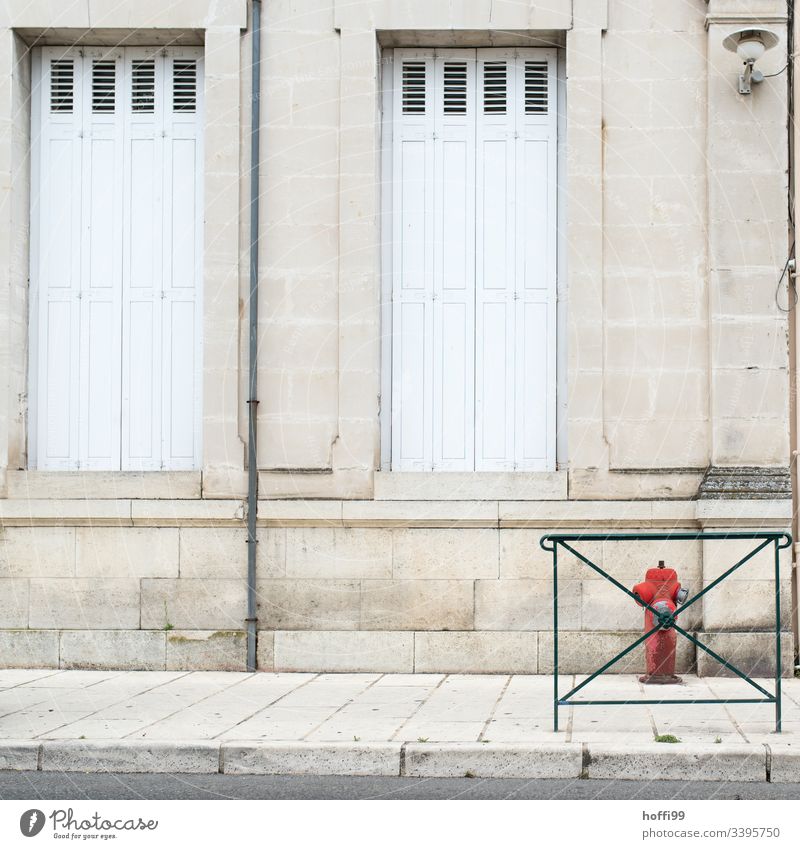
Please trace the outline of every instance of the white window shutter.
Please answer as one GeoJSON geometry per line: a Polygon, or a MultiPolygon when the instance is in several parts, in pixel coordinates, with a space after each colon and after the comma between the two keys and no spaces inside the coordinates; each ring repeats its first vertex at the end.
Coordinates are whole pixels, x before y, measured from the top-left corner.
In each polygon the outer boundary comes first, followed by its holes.
{"type": "Polygon", "coordinates": [[[201,378],[199,341],[202,337],[202,316],[200,298],[200,282],[203,236],[202,193],[203,158],[201,124],[203,100],[203,71],[202,54],[197,49],[174,49],[167,51],[165,73],[167,90],[163,160],[164,190],[163,221],[164,225],[162,338],[162,413],[161,434],[164,462],[171,469],[191,469],[199,462],[201,378]]]}
{"type": "Polygon", "coordinates": [[[516,62],[517,90],[523,94],[516,108],[516,161],[517,187],[515,268],[516,288],[515,444],[514,448],[515,468],[519,470],[545,470],[553,467],[555,457],[556,399],[555,339],[557,274],[557,163],[556,50],[519,50],[516,62]]]}
{"type": "Polygon", "coordinates": [[[437,50],[434,65],[434,169],[433,192],[434,202],[433,345],[433,469],[462,471],[472,469],[474,464],[475,250],[475,50],[437,50]]]}
{"type": "Polygon", "coordinates": [[[81,240],[80,357],[80,426],[79,449],[80,469],[120,469],[120,388],[122,228],[121,210],[123,146],[122,139],[122,112],[119,95],[123,52],[104,48],[87,48],[83,52],[82,236],[81,240]]]}
{"type": "Polygon", "coordinates": [[[165,187],[163,183],[164,112],[167,95],[164,80],[164,60],[160,50],[137,49],[126,55],[124,88],[125,118],[125,166],[122,383],[123,394],[122,443],[122,462],[125,469],[142,470],[160,469],[162,463],[160,423],[161,419],[161,341],[163,225],[162,210],[165,187]]]}
{"type": "Polygon", "coordinates": [[[433,50],[396,50],[394,64],[393,179],[396,189],[393,195],[393,320],[392,335],[395,354],[392,360],[393,377],[392,416],[393,468],[408,471],[420,471],[432,468],[433,446],[433,333],[434,221],[433,188],[434,142],[433,50]]]}
{"type": "Polygon", "coordinates": [[[82,164],[83,91],[81,58],[76,52],[46,47],[42,52],[39,108],[33,132],[33,147],[41,167],[36,169],[31,212],[35,225],[31,272],[39,282],[35,296],[36,331],[37,343],[30,346],[35,360],[37,418],[32,436],[32,454],[40,467],[51,469],[76,469],[79,462],[79,394],[82,164]],[[47,233],[47,239],[37,238],[42,231],[47,233]]]}
{"type": "Polygon", "coordinates": [[[200,290],[202,250],[202,132],[203,72],[201,51],[191,48],[130,50],[126,60],[126,241],[123,378],[123,464],[130,469],[195,469],[200,460],[201,332],[200,290]]]}
{"type": "Polygon", "coordinates": [[[556,50],[487,48],[475,50],[394,51],[392,211],[393,241],[392,469],[400,470],[547,470],[555,467],[556,182],[556,50]]]}
{"type": "Polygon", "coordinates": [[[32,273],[32,377],[35,401],[31,427],[33,463],[42,469],[191,469],[199,466],[201,405],[202,145],[203,72],[201,48],[43,48],[35,72],[41,76],[33,140],[32,273]]]}
{"type": "Polygon", "coordinates": [[[514,325],[515,321],[515,253],[517,233],[514,225],[517,202],[516,194],[515,115],[519,94],[515,72],[515,50],[494,48],[477,50],[478,111],[477,116],[476,256],[476,351],[475,470],[514,470],[515,350],[514,325]]]}

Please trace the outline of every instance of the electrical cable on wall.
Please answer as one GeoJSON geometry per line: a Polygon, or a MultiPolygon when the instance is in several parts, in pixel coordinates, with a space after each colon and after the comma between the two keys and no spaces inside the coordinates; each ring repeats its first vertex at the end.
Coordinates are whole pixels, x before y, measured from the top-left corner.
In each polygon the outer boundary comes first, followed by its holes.
{"type": "Polygon", "coordinates": [[[795,244],[793,242],[791,247],[776,288],[775,297],[776,305],[781,312],[788,313],[792,311],[798,302],[798,295],[796,285],[795,270],[793,269],[788,278],[788,303],[786,308],[782,307],[779,301],[779,296],[782,283],[794,259],[794,250],[795,244]]]}

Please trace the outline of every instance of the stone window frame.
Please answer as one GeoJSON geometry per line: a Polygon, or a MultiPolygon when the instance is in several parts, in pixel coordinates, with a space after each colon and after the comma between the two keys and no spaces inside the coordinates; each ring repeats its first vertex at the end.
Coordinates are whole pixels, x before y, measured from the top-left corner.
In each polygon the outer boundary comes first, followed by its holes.
{"type": "Polygon", "coordinates": [[[556,361],[556,470],[540,472],[521,471],[509,472],[397,472],[391,470],[391,406],[392,386],[391,363],[392,343],[391,332],[391,216],[383,192],[380,201],[381,237],[380,277],[381,281],[381,373],[380,456],[377,485],[395,497],[403,497],[405,487],[402,481],[409,481],[409,494],[419,493],[421,485],[434,489],[439,497],[445,497],[457,479],[459,497],[482,497],[488,484],[506,485],[517,478],[511,488],[536,489],[536,497],[546,497],[547,492],[557,493],[566,486],[567,444],[567,363],[566,324],[567,270],[566,231],[567,214],[566,193],[566,137],[567,129],[566,40],[563,32],[497,33],[488,30],[455,37],[429,32],[385,31],[376,33],[380,53],[378,63],[378,95],[381,103],[379,126],[380,186],[390,170],[390,147],[383,143],[391,124],[389,90],[383,75],[387,64],[384,57],[388,51],[404,47],[448,47],[477,48],[491,46],[526,47],[555,47],[557,51],[557,200],[556,361]],[[423,482],[432,475],[441,479],[440,485],[423,482]],[[473,495],[464,491],[467,474],[474,481],[467,487],[473,495]]]}
{"type": "Polygon", "coordinates": [[[10,235],[3,248],[0,288],[0,314],[9,329],[0,343],[0,379],[6,391],[0,395],[0,497],[21,498],[168,498],[241,497],[246,488],[243,443],[240,430],[239,355],[241,125],[243,118],[241,76],[242,32],[247,26],[247,0],[234,0],[218,10],[214,0],[174,8],[125,0],[103,19],[103,27],[92,26],[89,8],[71,9],[59,14],[23,2],[0,14],[0,76],[7,82],[0,95],[0,115],[11,127],[0,153],[0,171],[7,175],[9,188],[0,199],[0,226],[10,235]],[[30,158],[31,107],[30,96],[32,47],[45,44],[118,45],[190,44],[204,47],[206,100],[204,136],[214,141],[205,148],[204,174],[202,462],[200,470],[187,472],[41,471],[27,468],[28,305],[31,167],[30,158]]]}

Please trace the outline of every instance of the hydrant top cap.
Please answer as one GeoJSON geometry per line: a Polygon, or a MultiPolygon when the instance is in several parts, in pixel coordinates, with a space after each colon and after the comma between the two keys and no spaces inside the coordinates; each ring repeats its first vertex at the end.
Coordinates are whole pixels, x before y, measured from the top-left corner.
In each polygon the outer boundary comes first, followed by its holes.
{"type": "Polygon", "coordinates": [[[645,577],[647,581],[653,581],[660,582],[677,580],[677,574],[675,570],[671,568],[665,568],[651,568],[647,570],[645,577]]]}

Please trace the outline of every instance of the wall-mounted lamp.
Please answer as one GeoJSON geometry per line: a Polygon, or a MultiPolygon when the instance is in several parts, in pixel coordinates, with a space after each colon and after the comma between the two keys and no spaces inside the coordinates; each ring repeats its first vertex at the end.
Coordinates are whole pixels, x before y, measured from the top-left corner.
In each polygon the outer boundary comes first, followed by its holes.
{"type": "Polygon", "coordinates": [[[775,46],[779,40],[778,35],[767,29],[741,29],[730,34],[723,41],[723,46],[728,50],[737,54],[742,60],[744,64],[744,72],[739,75],[739,93],[745,95],[751,94],[751,84],[763,82],[764,74],[760,71],[754,69],[755,62],[761,58],[765,52],[775,46]]]}

